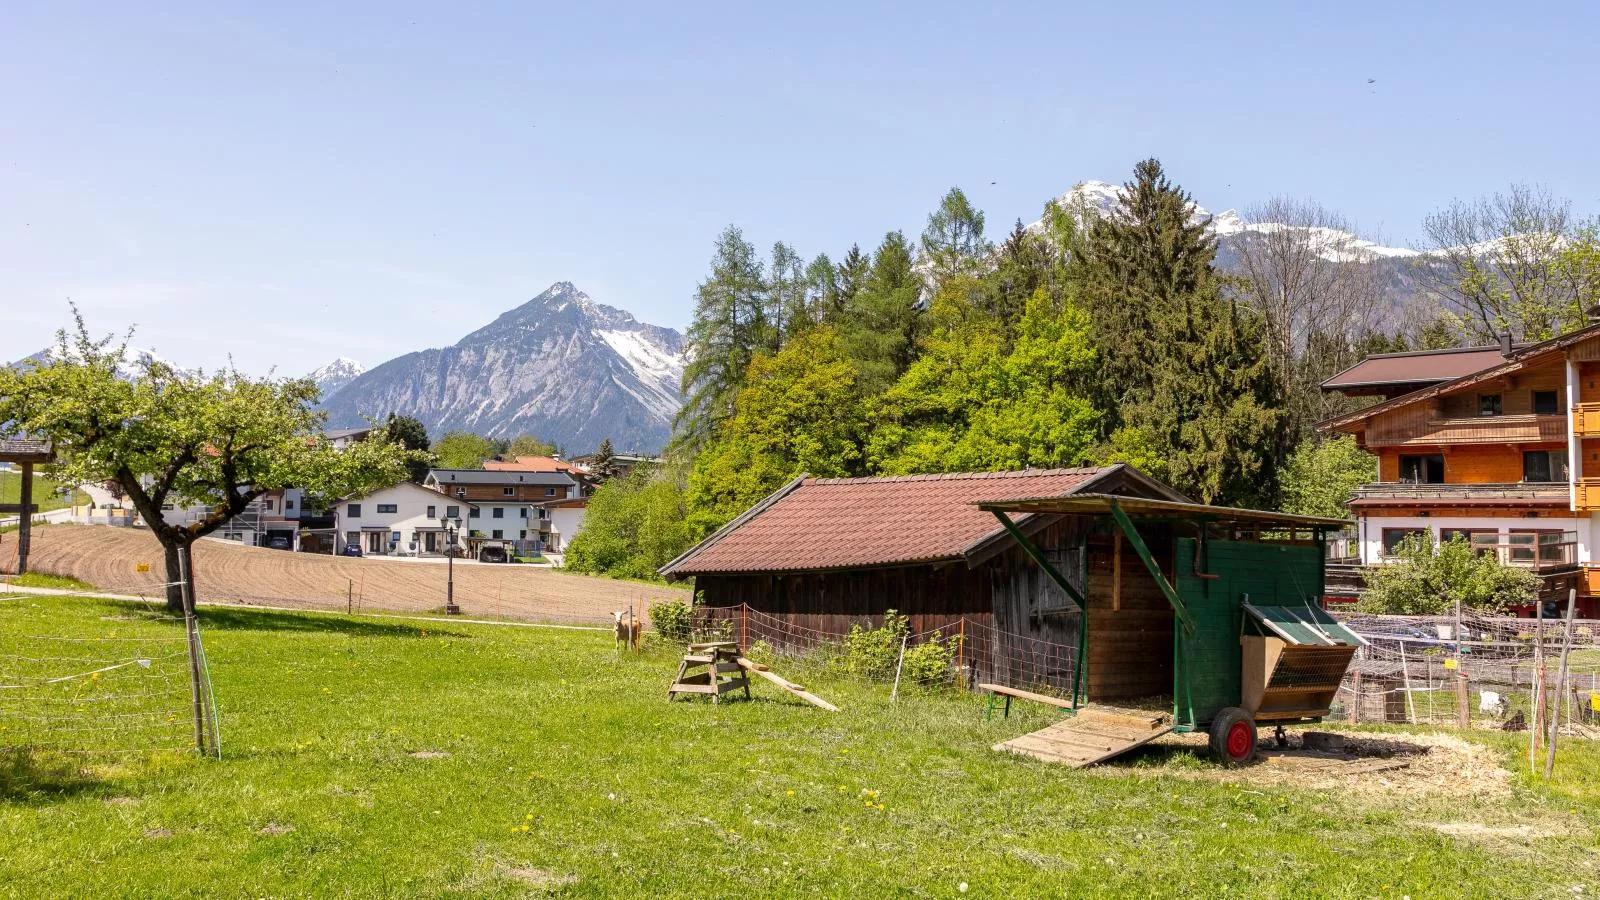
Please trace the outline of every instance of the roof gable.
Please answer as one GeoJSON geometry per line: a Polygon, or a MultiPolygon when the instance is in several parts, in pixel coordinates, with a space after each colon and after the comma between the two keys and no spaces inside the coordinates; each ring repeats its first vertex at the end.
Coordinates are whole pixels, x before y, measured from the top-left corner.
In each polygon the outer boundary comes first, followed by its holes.
{"type": "Polygon", "coordinates": [[[987,558],[995,543],[1009,539],[992,514],[977,508],[973,503],[1041,496],[1059,496],[1085,490],[1178,500],[1188,499],[1130,466],[1119,464],[1109,467],[847,479],[796,479],[660,570],[673,578],[703,574],[820,571],[987,558]]]}

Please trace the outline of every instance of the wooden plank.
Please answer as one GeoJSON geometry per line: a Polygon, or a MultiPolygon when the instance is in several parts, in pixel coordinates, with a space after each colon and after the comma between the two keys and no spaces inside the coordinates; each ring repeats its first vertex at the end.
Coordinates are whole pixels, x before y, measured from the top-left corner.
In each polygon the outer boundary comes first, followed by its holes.
{"type": "Polygon", "coordinates": [[[1073,709],[1072,701],[991,683],[982,683],[977,686],[981,690],[1067,709],[1073,709]]]}
{"type": "Polygon", "coordinates": [[[736,661],[738,665],[747,671],[752,672],[774,683],[798,697],[820,708],[835,712],[839,711],[837,707],[825,700],[804,690],[801,686],[788,681],[775,673],[765,666],[751,661],[740,656],[736,661]]]}
{"type": "Polygon", "coordinates": [[[1099,711],[1089,707],[1075,717],[1034,732],[994,745],[994,749],[1031,756],[1049,762],[1063,762],[1078,768],[1113,758],[1169,732],[1172,728],[1166,717],[1135,711],[1115,709],[1099,711]],[[1117,728],[1117,723],[1128,723],[1127,727],[1117,728]]]}

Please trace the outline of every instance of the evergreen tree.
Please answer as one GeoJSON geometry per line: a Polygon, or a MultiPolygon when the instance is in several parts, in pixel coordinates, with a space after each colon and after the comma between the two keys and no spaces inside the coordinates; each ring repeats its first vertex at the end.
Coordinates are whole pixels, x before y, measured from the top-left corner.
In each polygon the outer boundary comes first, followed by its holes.
{"type": "Polygon", "coordinates": [[[385,433],[391,441],[410,451],[423,451],[423,455],[415,455],[408,459],[406,464],[408,481],[419,484],[425,480],[430,467],[431,457],[425,454],[431,446],[426,428],[420,420],[413,416],[390,413],[383,426],[385,433]]]}
{"type": "Polygon", "coordinates": [[[1281,385],[1267,359],[1264,330],[1257,314],[1225,298],[1222,279],[1214,269],[1215,244],[1206,231],[1207,222],[1193,219],[1194,201],[1168,180],[1158,160],[1141,161],[1123,192],[1123,210],[1093,222],[1081,253],[1072,258],[1073,280],[1082,287],[1093,344],[1102,355],[1092,394],[1102,414],[1107,458],[1121,457],[1136,448],[1161,460],[1173,485],[1206,503],[1272,505],[1276,499],[1278,461],[1284,451],[1284,403],[1281,385]]]}
{"type": "Polygon", "coordinates": [[[777,344],[768,348],[775,350],[794,336],[808,330],[816,324],[810,303],[808,275],[802,257],[781,240],[774,245],[768,267],[767,288],[767,304],[771,321],[777,326],[774,330],[777,344]]]}
{"type": "Polygon", "coordinates": [[[839,265],[836,282],[838,294],[837,312],[842,314],[864,285],[871,266],[871,260],[860,248],[858,244],[853,244],[839,265]]]}
{"type": "Polygon", "coordinates": [[[607,480],[616,476],[616,466],[615,455],[612,443],[608,437],[603,439],[594,454],[591,469],[592,474],[598,479],[607,480]]]}
{"type": "Polygon", "coordinates": [[[766,317],[767,287],[758,253],[737,227],[729,226],[717,240],[710,275],[698,285],[696,311],[686,337],[687,362],[681,382],[686,401],[675,419],[674,447],[694,451],[710,437],[718,423],[732,414],[733,401],[755,352],[770,345],[771,326],[766,317]]]}
{"type": "Polygon", "coordinates": [[[901,231],[886,234],[859,289],[850,302],[840,331],[847,352],[859,368],[862,393],[869,395],[883,392],[909,368],[916,355],[916,343],[922,329],[923,315],[917,306],[922,284],[914,271],[911,247],[901,231]]]}
{"type": "Polygon", "coordinates": [[[816,323],[836,324],[844,307],[844,301],[840,286],[840,270],[824,252],[818,255],[807,267],[805,271],[807,304],[816,323]]]}
{"type": "Polygon", "coordinates": [[[921,252],[936,286],[953,277],[977,275],[981,270],[983,261],[992,248],[984,236],[984,214],[972,206],[960,188],[952,188],[944,197],[938,209],[930,215],[921,239],[921,252]]]}

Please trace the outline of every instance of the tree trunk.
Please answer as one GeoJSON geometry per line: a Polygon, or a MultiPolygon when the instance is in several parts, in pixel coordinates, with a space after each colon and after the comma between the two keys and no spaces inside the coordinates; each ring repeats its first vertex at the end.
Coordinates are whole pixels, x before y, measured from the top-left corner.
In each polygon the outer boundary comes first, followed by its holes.
{"type": "Polygon", "coordinates": [[[166,605],[168,612],[177,615],[182,615],[186,612],[185,603],[185,585],[191,611],[194,594],[194,582],[192,560],[189,544],[163,541],[166,575],[166,605]]]}

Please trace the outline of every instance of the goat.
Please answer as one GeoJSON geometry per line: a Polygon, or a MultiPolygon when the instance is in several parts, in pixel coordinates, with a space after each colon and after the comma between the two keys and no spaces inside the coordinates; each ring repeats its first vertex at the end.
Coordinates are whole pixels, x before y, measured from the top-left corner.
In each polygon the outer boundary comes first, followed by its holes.
{"type": "Polygon", "coordinates": [[[630,611],[613,611],[615,640],[614,645],[617,650],[625,646],[635,651],[639,650],[640,634],[643,625],[636,616],[630,611]]]}

